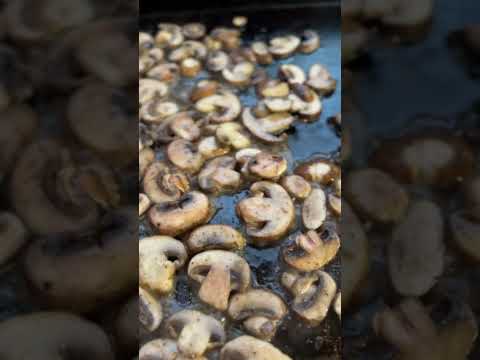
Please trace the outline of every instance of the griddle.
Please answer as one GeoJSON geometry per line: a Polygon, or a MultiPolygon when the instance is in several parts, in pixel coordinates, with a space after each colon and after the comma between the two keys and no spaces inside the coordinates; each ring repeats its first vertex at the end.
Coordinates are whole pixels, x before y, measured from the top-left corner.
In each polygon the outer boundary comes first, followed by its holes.
{"type": "MultiPolygon", "coordinates": [[[[338,82],[337,89],[333,95],[323,100],[323,111],[318,121],[308,124],[297,121],[289,135],[288,148],[285,146],[277,149],[288,158],[290,170],[298,163],[316,156],[333,157],[339,151],[340,140],[326,120],[341,111],[341,34],[340,6],[338,1],[307,1],[303,3],[295,3],[282,1],[273,3],[268,1],[259,6],[247,1],[230,1],[219,3],[195,3],[186,9],[182,7],[182,1],[176,4],[163,4],[141,1],[140,30],[154,33],[158,23],[168,21],[182,24],[193,21],[205,23],[209,29],[218,26],[231,26],[232,16],[241,15],[248,16],[249,22],[242,37],[247,43],[253,39],[267,41],[275,35],[291,33],[299,34],[309,28],[317,30],[321,38],[321,48],[309,56],[299,54],[266,67],[269,74],[275,77],[279,64],[294,63],[306,70],[313,64],[319,62],[326,66],[338,82]]],[[[296,360],[310,359],[321,354],[339,354],[341,345],[339,320],[333,314],[319,327],[313,331],[306,326],[288,318],[279,330],[273,343],[296,360]]],[[[290,304],[291,298],[280,285],[279,276],[284,268],[279,257],[280,246],[264,249],[257,249],[248,245],[243,255],[251,266],[254,279],[254,286],[269,288],[279,294],[290,304]]],[[[166,312],[165,317],[183,308],[203,309],[208,313],[212,312],[198,302],[194,289],[183,271],[177,277],[176,291],[163,303],[166,312]]],[[[221,196],[213,200],[217,210],[210,223],[217,224],[228,224],[242,231],[244,227],[235,213],[235,205],[249,193],[246,189],[232,196],[221,196]]],[[[254,105],[257,99],[252,89],[239,94],[243,105],[249,106],[254,105]]],[[[339,260],[326,269],[333,275],[340,287],[341,274],[339,260]]],[[[147,220],[142,220],[140,227],[140,238],[154,234],[147,220]]],[[[227,323],[228,336],[235,337],[242,333],[239,325],[227,323]]],[[[142,342],[159,336],[161,331],[142,337],[142,342]]],[[[188,82],[180,86],[190,87],[192,83],[188,82]]],[[[219,318],[225,318],[220,314],[213,314],[219,318]]],[[[298,225],[291,233],[298,231],[298,225]]]]}

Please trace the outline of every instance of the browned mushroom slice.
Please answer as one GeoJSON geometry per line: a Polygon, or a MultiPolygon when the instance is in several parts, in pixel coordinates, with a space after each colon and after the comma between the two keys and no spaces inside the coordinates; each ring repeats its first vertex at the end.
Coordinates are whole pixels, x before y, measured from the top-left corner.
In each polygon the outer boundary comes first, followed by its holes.
{"type": "Polygon", "coordinates": [[[200,312],[192,310],[182,310],[171,317],[167,320],[166,327],[171,337],[177,339],[178,348],[182,354],[187,358],[196,358],[202,355],[209,350],[214,349],[223,345],[226,339],[225,331],[222,324],[217,320],[200,312]]]}
{"type": "Polygon", "coordinates": [[[142,287],[165,294],[170,292],[173,288],[175,277],[175,272],[183,266],[187,259],[187,253],[183,244],[179,241],[173,238],[166,236],[154,236],[145,238],[139,240],[139,283],[142,287]]]}
{"type": "Polygon", "coordinates": [[[305,30],[301,35],[301,43],[299,49],[301,53],[308,54],[312,53],[315,51],[320,47],[320,37],[318,33],[316,31],[312,30],[305,30]]]}
{"type": "Polygon", "coordinates": [[[143,187],[145,192],[154,203],[159,203],[178,200],[184,193],[188,192],[190,186],[188,178],[183,173],[172,170],[163,162],[158,161],[151,164],[146,171],[143,181],[143,187]]]}
{"type": "Polygon", "coordinates": [[[339,217],[341,216],[341,207],[342,201],[340,197],[336,195],[332,194],[329,194],[328,197],[328,204],[330,209],[332,210],[333,214],[339,217]]]}
{"type": "Polygon", "coordinates": [[[395,140],[384,142],[375,152],[372,158],[372,164],[377,166],[393,175],[398,179],[406,183],[431,185],[445,187],[457,184],[459,180],[465,178],[472,172],[474,164],[473,152],[463,140],[453,135],[439,135],[431,135],[403,136],[395,140]]]}
{"type": "Polygon", "coordinates": [[[318,326],[326,317],[336,294],[337,288],[336,284],[332,277],[327,273],[319,270],[302,275],[296,271],[290,270],[282,273],[282,284],[291,292],[294,297],[292,308],[299,317],[308,324],[312,326],[318,326]]]}
{"type": "Polygon", "coordinates": [[[307,162],[299,166],[295,170],[295,174],[300,175],[308,181],[318,183],[322,185],[328,185],[340,178],[341,172],[340,168],[330,160],[326,159],[319,158],[307,162]]]}
{"type": "Polygon", "coordinates": [[[409,197],[408,192],[389,175],[377,169],[371,168],[367,168],[351,172],[347,178],[346,183],[346,191],[345,196],[353,207],[363,216],[373,221],[381,223],[394,223],[400,221],[406,213],[409,203],[409,197]]]}
{"type": "Polygon", "coordinates": [[[159,124],[165,121],[165,119],[174,115],[180,111],[178,104],[172,101],[169,101],[158,98],[152,98],[151,100],[143,104],[140,109],[140,117],[145,123],[152,124],[159,124]]]}
{"type": "Polygon", "coordinates": [[[208,114],[208,119],[216,123],[220,123],[234,121],[240,114],[242,107],[238,97],[232,92],[225,90],[220,90],[218,93],[201,99],[195,104],[195,108],[200,112],[208,114]]]}
{"type": "Polygon", "coordinates": [[[266,43],[265,43],[261,41],[256,41],[252,43],[251,48],[255,55],[258,63],[264,65],[268,65],[272,63],[273,62],[273,58],[266,43]]]}
{"type": "Polygon", "coordinates": [[[179,200],[154,205],[148,212],[149,220],[157,229],[160,234],[164,235],[175,236],[186,232],[195,227],[205,223],[209,219],[211,209],[209,200],[205,195],[196,191],[184,194],[179,200]]]}
{"type": "Polygon", "coordinates": [[[307,84],[321,95],[327,96],[333,93],[336,88],[337,82],[323,65],[319,64],[315,64],[311,66],[309,71],[307,84]]]}
{"type": "Polygon", "coordinates": [[[181,44],[181,46],[171,51],[169,55],[168,60],[172,62],[180,62],[188,58],[193,58],[197,60],[203,60],[207,55],[207,49],[203,43],[197,41],[189,40],[191,41],[186,41],[181,44]]]}
{"type": "Polygon", "coordinates": [[[230,151],[230,147],[220,143],[215,136],[209,136],[202,139],[198,144],[198,151],[205,159],[209,159],[228,154],[230,151]]]}
{"type": "Polygon", "coordinates": [[[223,78],[228,82],[236,86],[244,86],[249,85],[250,82],[255,69],[255,65],[250,62],[244,61],[237,64],[224,68],[222,72],[223,78]]]}
{"type": "Polygon", "coordinates": [[[200,23],[188,23],[183,26],[183,33],[186,38],[196,40],[200,39],[206,35],[206,27],[204,24],[200,23]]]}
{"type": "Polygon", "coordinates": [[[333,226],[327,225],[318,231],[320,232],[310,231],[305,234],[301,234],[296,237],[295,243],[286,247],[283,252],[283,257],[285,262],[297,270],[307,272],[317,270],[328,264],[334,259],[338,252],[340,247],[340,238],[333,226]]]}
{"type": "Polygon", "coordinates": [[[163,317],[163,313],[161,303],[151,294],[147,291],[139,287],[139,291],[138,320],[142,326],[151,332],[155,331],[160,325],[162,321],[163,317]]]}
{"type": "Polygon", "coordinates": [[[191,102],[196,102],[204,98],[214,95],[219,89],[219,84],[217,81],[211,80],[202,80],[195,84],[195,85],[191,92],[190,97],[191,102]]]}
{"type": "Polygon", "coordinates": [[[295,209],[292,200],[287,193],[280,185],[270,182],[262,181],[253,184],[250,189],[250,197],[242,200],[237,205],[237,213],[243,222],[245,222],[247,234],[251,236],[256,246],[268,246],[280,239],[288,232],[295,220],[295,209]]]}
{"type": "Polygon", "coordinates": [[[168,86],[163,82],[157,80],[151,79],[139,79],[139,100],[140,106],[155,98],[161,98],[165,96],[168,92],[168,86]]]}
{"type": "Polygon", "coordinates": [[[258,152],[248,163],[248,170],[249,174],[262,179],[269,180],[276,180],[282,176],[287,169],[288,164],[286,159],[282,156],[265,152],[258,152]]]}
{"type": "Polygon", "coordinates": [[[235,160],[233,157],[223,156],[211,160],[198,175],[198,182],[200,187],[204,190],[208,192],[220,193],[220,192],[237,190],[241,183],[241,176],[235,169],[235,160]]]}
{"type": "Polygon", "coordinates": [[[19,359],[23,358],[38,359],[53,359],[68,349],[89,359],[104,360],[111,360],[115,359],[114,351],[107,335],[98,325],[75,315],[61,312],[37,312],[26,315],[18,315],[3,321],[0,325],[0,347],[2,351],[2,356],[6,359],[19,359]],[[25,336],[25,346],[21,346],[16,342],[20,333],[25,336]]]}
{"type": "Polygon", "coordinates": [[[219,125],[215,131],[215,135],[218,142],[225,146],[234,148],[235,149],[241,149],[249,147],[251,144],[250,135],[243,126],[242,124],[234,122],[226,122],[219,125]]]}
{"type": "Polygon", "coordinates": [[[184,35],[183,34],[182,29],[179,25],[170,23],[160,23],[158,26],[158,31],[155,36],[156,45],[161,46],[159,47],[175,48],[179,46],[183,43],[184,39],[184,35]]]}
{"type": "Polygon", "coordinates": [[[310,184],[302,177],[298,175],[290,175],[283,178],[280,184],[287,190],[289,194],[295,198],[302,200],[306,198],[310,195],[312,189],[310,184]]]}
{"type": "Polygon", "coordinates": [[[281,59],[286,58],[290,56],[297,50],[300,45],[300,39],[296,36],[292,35],[283,36],[274,38],[270,40],[270,44],[269,49],[270,53],[276,57],[281,59]]]}
{"type": "Polygon", "coordinates": [[[290,357],[283,353],[268,342],[260,340],[250,336],[240,336],[226,344],[222,349],[220,355],[220,360],[268,360],[272,359],[279,360],[292,360],[290,357]]]}
{"type": "Polygon", "coordinates": [[[426,201],[418,201],[412,205],[405,219],[395,228],[389,245],[388,254],[390,276],[394,287],[398,293],[407,296],[422,296],[434,286],[444,269],[444,254],[445,250],[444,239],[444,223],[441,211],[434,203],[426,201]]]}
{"type": "Polygon", "coordinates": [[[22,246],[24,246],[27,241],[28,231],[23,223],[15,214],[7,212],[0,212],[0,237],[2,240],[2,246],[0,250],[0,266],[4,265],[8,260],[12,258],[22,246]]]}
{"type": "Polygon", "coordinates": [[[187,245],[190,252],[197,253],[208,250],[239,250],[244,248],[246,244],[246,241],[242,234],[233,228],[227,225],[204,225],[194,230],[187,239],[187,245]]]}
{"type": "Polygon", "coordinates": [[[172,116],[170,123],[170,129],[174,135],[178,137],[187,141],[194,141],[198,140],[201,134],[201,131],[198,125],[192,117],[187,112],[183,112],[178,114],[178,116],[172,116]]]}
{"type": "Polygon", "coordinates": [[[196,255],[191,260],[188,267],[188,273],[189,277],[201,285],[198,295],[202,301],[218,310],[223,311],[227,309],[230,296],[232,291],[243,292],[250,286],[250,268],[247,262],[241,257],[231,252],[220,250],[209,250],[196,255]]]}
{"type": "Polygon", "coordinates": [[[169,83],[176,81],[178,78],[180,73],[180,69],[178,65],[173,63],[162,63],[154,66],[147,71],[147,77],[153,79],[169,83]]]}
{"type": "Polygon", "coordinates": [[[303,84],[292,84],[293,93],[289,94],[289,98],[292,102],[291,111],[298,114],[303,120],[312,121],[318,118],[323,109],[323,105],[321,100],[315,91],[308,86],[303,84]]]}
{"type": "Polygon", "coordinates": [[[327,215],[326,198],[325,192],[321,189],[313,189],[309,196],[306,199],[303,205],[302,210],[302,218],[304,226],[308,229],[313,230],[317,229],[322,225],[325,220],[327,215]]]}
{"type": "Polygon", "coordinates": [[[206,63],[206,67],[209,71],[214,72],[220,72],[227,68],[230,64],[230,59],[227,53],[223,51],[220,50],[210,51],[207,57],[206,63]]]}
{"type": "MultiPolygon", "coordinates": [[[[160,338],[148,342],[141,347],[139,353],[138,360],[187,360],[187,358],[182,355],[179,349],[176,341],[169,339],[164,339],[160,338]]],[[[200,356],[195,358],[195,360],[207,360],[207,357],[200,356]]]]}
{"type": "Polygon", "coordinates": [[[222,46],[229,50],[233,50],[239,48],[241,44],[241,37],[240,39],[241,34],[239,30],[230,28],[220,27],[216,27],[218,28],[213,29],[209,36],[221,42],[222,46]]]}
{"type": "Polygon", "coordinates": [[[302,84],[306,81],[306,77],[304,72],[302,68],[301,69],[298,65],[290,64],[285,64],[280,66],[279,71],[279,77],[283,79],[289,83],[290,84],[302,84]]]}
{"type": "Polygon", "coordinates": [[[252,112],[251,108],[245,108],[242,115],[242,120],[243,124],[254,136],[263,141],[269,143],[277,143],[286,141],[287,135],[284,133],[291,125],[294,122],[295,118],[288,113],[274,113],[262,118],[257,118],[252,112]]]}
{"type": "Polygon", "coordinates": [[[256,88],[256,90],[259,96],[266,98],[272,97],[279,98],[287,97],[291,91],[287,82],[283,82],[279,80],[270,80],[266,79],[265,81],[260,81],[256,88]]]}
{"type": "Polygon", "coordinates": [[[197,76],[199,76],[198,75],[202,69],[202,66],[200,61],[194,58],[187,58],[183,60],[182,61],[180,66],[181,74],[185,77],[193,78],[197,76]]]}
{"type": "Polygon", "coordinates": [[[199,171],[203,164],[204,160],[200,153],[198,153],[194,146],[191,142],[181,139],[179,139],[174,141],[169,144],[166,151],[169,161],[181,170],[186,171],[191,173],[195,173],[199,171]]]}
{"type": "Polygon", "coordinates": [[[234,295],[231,300],[228,309],[228,313],[231,318],[236,321],[242,321],[244,327],[248,333],[263,340],[270,341],[275,335],[278,326],[280,322],[287,313],[287,307],[281,298],[277,295],[267,290],[259,289],[252,289],[246,292],[234,295]]]}

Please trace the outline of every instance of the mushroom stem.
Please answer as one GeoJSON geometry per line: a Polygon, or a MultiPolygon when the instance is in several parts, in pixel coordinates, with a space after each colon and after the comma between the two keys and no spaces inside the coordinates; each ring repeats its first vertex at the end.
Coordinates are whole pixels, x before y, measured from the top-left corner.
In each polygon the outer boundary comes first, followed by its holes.
{"type": "Polygon", "coordinates": [[[228,308],[228,302],[231,290],[231,281],[230,272],[219,266],[211,266],[211,268],[207,276],[203,282],[199,291],[199,296],[201,300],[219,310],[224,311],[228,308]]]}

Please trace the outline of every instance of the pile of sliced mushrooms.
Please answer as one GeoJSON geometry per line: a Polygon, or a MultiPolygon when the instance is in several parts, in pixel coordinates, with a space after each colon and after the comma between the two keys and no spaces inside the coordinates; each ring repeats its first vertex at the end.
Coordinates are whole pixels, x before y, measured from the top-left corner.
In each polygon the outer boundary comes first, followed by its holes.
{"type": "Polygon", "coordinates": [[[359,133],[352,137],[353,130],[368,123],[353,90],[357,76],[350,65],[366,51],[367,40],[388,35],[399,41],[419,40],[418,35],[428,32],[434,8],[434,0],[410,1],[395,0],[389,1],[350,0],[342,3],[342,21],[349,29],[342,39],[344,86],[342,90],[343,141],[342,168],[346,169],[343,203],[342,234],[342,285],[345,329],[344,354],[346,358],[371,358],[412,360],[416,359],[463,360],[468,358],[477,338],[479,314],[478,299],[478,277],[469,278],[468,272],[478,267],[480,259],[480,184],[478,168],[479,139],[459,130],[444,126],[441,115],[414,115],[410,129],[392,138],[359,141],[359,133]],[[371,27],[373,23],[381,30],[375,34],[371,27]]]}
{"type": "MultiPolygon", "coordinates": [[[[248,22],[246,17],[235,17],[232,26],[209,29],[201,23],[176,24],[160,23],[154,33],[140,32],[139,87],[139,160],[140,174],[139,215],[147,235],[139,240],[139,279],[141,338],[140,359],[218,359],[227,360],[294,359],[272,344],[278,329],[288,317],[301,322],[306,329],[320,326],[329,314],[340,321],[340,290],[325,266],[335,260],[340,247],[337,225],[341,210],[341,171],[336,159],[318,156],[293,168],[285,153],[289,131],[298,122],[310,123],[319,119],[323,101],[336,90],[337,82],[322,64],[316,64],[306,71],[293,63],[279,65],[275,77],[268,76],[265,66],[298,53],[311,54],[320,47],[320,35],[312,30],[274,37],[267,43],[262,41],[244,42],[242,34],[248,22]],[[275,248],[283,268],[281,275],[276,281],[285,291],[281,293],[257,286],[255,272],[243,255],[247,246],[261,251],[275,248]],[[236,203],[236,213],[243,226],[235,228],[230,225],[209,223],[216,211],[215,203],[218,196],[242,193],[249,193],[236,203]],[[173,310],[165,307],[168,298],[176,295],[176,276],[187,273],[189,287],[201,305],[173,310]],[[257,95],[257,102],[248,106],[242,102],[242,94],[253,88],[257,95]],[[301,231],[292,234],[298,219],[301,231]],[[240,333],[231,333],[232,324],[240,329],[240,333]]],[[[334,121],[338,127],[341,121],[339,115],[334,121]]]]}

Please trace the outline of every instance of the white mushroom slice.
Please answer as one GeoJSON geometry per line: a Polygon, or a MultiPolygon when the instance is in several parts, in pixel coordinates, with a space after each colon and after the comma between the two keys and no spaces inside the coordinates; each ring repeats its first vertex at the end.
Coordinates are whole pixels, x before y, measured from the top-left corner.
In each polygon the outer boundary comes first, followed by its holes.
{"type": "Polygon", "coordinates": [[[138,320],[142,326],[146,329],[151,332],[155,331],[160,325],[162,321],[163,317],[163,313],[161,303],[151,294],[147,291],[139,287],[139,295],[138,316],[138,320]]]}
{"type": "Polygon", "coordinates": [[[218,157],[210,161],[198,175],[198,182],[203,191],[217,193],[236,190],[240,186],[241,180],[241,176],[235,169],[235,161],[234,157],[224,156],[222,157],[218,157]]]}
{"type": "Polygon", "coordinates": [[[195,149],[194,145],[190,142],[182,139],[177,139],[179,140],[175,140],[169,144],[166,151],[169,161],[177,167],[182,170],[187,172],[194,173],[198,172],[202,166],[204,162],[204,160],[200,153],[195,149]]]}
{"type": "Polygon", "coordinates": [[[282,178],[281,184],[289,193],[289,194],[298,199],[302,200],[306,198],[310,195],[312,189],[310,184],[302,177],[298,175],[290,175],[282,178]]]}
{"type": "Polygon", "coordinates": [[[287,82],[282,82],[278,80],[268,80],[259,83],[257,87],[257,91],[259,95],[266,98],[273,97],[287,97],[291,91],[287,82]]]}
{"type": "Polygon", "coordinates": [[[320,47],[320,37],[318,33],[316,31],[312,30],[306,30],[302,33],[301,38],[301,43],[299,49],[301,53],[308,54],[312,53],[315,51],[320,47]]]}
{"type": "Polygon", "coordinates": [[[219,50],[215,50],[217,51],[211,51],[208,55],[206,62],[206,66],[208,70],[214,72],[218,72],[222,71],[227,68],[227,67],[230,63],[230,59],[228,55],[228,54],[223,51],[219,50]]]}
{"type": "Polygon", "coordinates": [[[323,65],[319,64],[315,64],[310,67],[307,84],[321,95],[325,96],[330,94],[334,92],[336,87],[337,82],[323,65]]]}
{"type": "Polygon", "coordinates": [[[179,171],[171,168],[165,163],[161,161],[154,161],[148,168],[145,173],[143,180],[143,189],[151,202],[160,203],[178,200],[182,195],[189,191],[190,187],[189,181],[186,175],[179,171]]]}
{"type": "Polygon", "coordinates": [[[232,24],[236,27],[245,27],[248,23],[248,18],[245,16],[235,16],[232,20],[232,24]]]}
{"type": "Polygon", "coordinates": [[[260,152],[250,159],[247,165],[249,174],[262,179],[269,180],[275,180],[281,177],[285,172],[287,170],[288,164],[287,160],[281,155],[272,154],[267,152],[260,152]]]}
{"type": "Polygon", "coordinates": [[[296,51],[300,44],[300,40],[297,36],[291,35],[286,35],[288,36],[277,37],[270,40],[269,50],[275,57],[280,58],[286,58],[292,55],[296,51]]]}
{"type": "Polygon", "coordinates": [[[173,50],[169,55],[169,61],[174,62],[180,62],[188,58],[192,58],[198,60],[203,60],[207,55],[207,49],[203,43],[196,41],[191,40],[183,42],[181,46],[173,50]]]}
{"type": "Polygon", "coordinates": [[[195,106],[198,111],[208,114],[208,119],[216,123],[229,122],[235,120],[240,114],[242,107],[238,97],[230,91],[222,90],[217,93],[217,94],[203,98],[196,103],[195,106]]]}
{"type": "Polygon", "coordinates": [[[295,170],[295,174],[301,176],[307,180],[313,182],[318,183],[322,185],[328,185],[340,179],[341,175],[341,169],[332,161],[327,159],[323,159],[319,158],[310,161],[299,166],[295,170]]]}
{"type": "Polygon", "coordinates": [[[162,63],[157,65],[156,65],[147,71],[147,77],[153,79],[170,83],[175,81],[179,78],[180,69],[178,65],[173,63],[162,63]]]}
{"type": "Polygon", "coordinates": [[[303,69],[296,65],[292,64],[283,64],[285,65],[281,65],[279,69],[279,73],[280,77],[287,81],[290,84],[302,84],[306,81],[306,77],[304,72],[303,69]]]}
{"type": "Polygon", "coordinates": [[[426,201],[420,201],[413,204],[406,217],[394,230],[388,251],[388,255],[390,275],[393,285],[397,292],[405,296],[421,296],[428,292],[434,285],[443,272],[444,266],[444,255],[445,249],[444,242],[443,215],[436,204],[426,201]]]}
{"type": "Polygon", "coordinates": [[[310,121],[315,120],[320,114],[323,108],[322,102],[319,96],[309,87],[305,85],[298,84],[294,84],[293,88],[295,93],[290,94],[289,98],[292,102],[292,111],[297,113],[303,118],[310,121]]]}
{"type": "Polygon", "coordinates": [[[339,292],[336,297],[334,301],[334,306],[333,304],[334,310],[341,320],[342,305],[341,296],[341,292],[339,292]]]}
{"type": "Polygon", "coordinates": [[[249,147],[251,143],[250,137],[248,133],[244,127],[240,123],[232,122],[226,122],[219,125],[217,129],[215,134],[216,138],[219,142],[225,146],[232,147],[237,150],[249,147]]]}
{"type": "Polygon", "coordinates": [[[183,26],[183,33],[186,38],[196,40],[200,39],[205,36],[207,30],[205,25],[201,23],[188,23],[183,26]]]}
{"type": "Polygon", "coordinates": [[[165,96],[168,92],[168,86],[164,83],[160,81],[152,79],[139,79],[139,100],[140,106],[155,98],[161,98],[165,96]]]}
{"type": "Polygon", "coordinates": [[[199,142],[198,147],[198,151],[205,159],[209,159],[220,156],[228,154],[230,152],[230,148],[218,142],[215,136],[210,136],[205,138],[204,138],[199,142]]]}
{"type": "Polygon", "coordinates": [[[160,23],[158,26],[159,30],[155,36],[155,41],[158,46],[162,47],[175,48],[181,45],[184,40],[184,36],[182,30],[182,28],[178,25],[170,23],[160,23]]]}
{"type": "Polygon", "coordinates": [[[327,213],[326,204],[326,197],[325,192],[321,189],[313,189],[311,193],[307,198],[304,203],[302,209],[302,216],[303,222],[306,228],[312,230],[318,229],[322,225],[326,218],[327,213]]]}
{"type": "Polygon", "coordinates": [[[268,65],[272,63],[273,62],[273,58],[266,43],[265,43],[261,41],[256,41],[252,43],[251,48],[255,55],[258,63],[262,65],[268,65]]]}
{"type": "Polygon", "coordinates": [[[267,98],[263,100],[263,101],[266,107],[272,112],[286,112],[290,111],[292,106],[292,102],[290,99],[286,98],[267,98]]]}
{"type": "Polygon", "coordinates": [[[226,344],[222,349],[220,355],[220,360],[292,360],[290,357],[283,353],[268,342],[260,340],[250,336],[240,336],[226,344]]]}
{"type": "Polygon", "coordinates": [[[147,123],[160,123],[166,118],[175,114],[179,112],[179,106],[175,102],[167,101],[163,101],[159,99],[152,99],[141,106],[140,111],[140,116],[143,121],[147,123]]]}
{"type": "Polygon", "coordinates": [[[255,67],[252,63],[248,62],[242,62],[237,64],[232,67],[227,67],[223,69],[222,74],[224,79],[228,82],[236,86],[244,86],[249,84],[255,69],[255,67]]]}
{"type": "Polygon", "coordinates": [[[253,114],[250,108],[245,108],[242,115],[242,120],[245,127],[256,137],[268,143],[277,143],[286,141],[287,137],[287,134],[275,135],[283,132],[289,128],[296,118],[287,113],[275,113],[263,118],[256,118],[253,114]]]}
{"type": "Polygon", "coordinates": [[[239,231],[227,225],[221,225],[211,224],[202,226],[194,230],[189,236],[186,243],[190,252],[194,253],[198,253],[209,250],[225,250],[234,251],[243,249],[246,244],[246,240],[239,231]]]}

